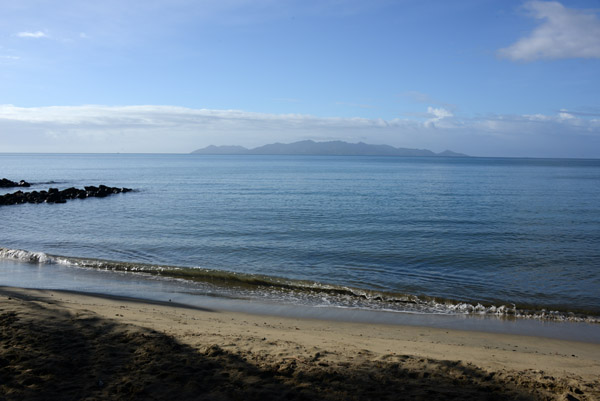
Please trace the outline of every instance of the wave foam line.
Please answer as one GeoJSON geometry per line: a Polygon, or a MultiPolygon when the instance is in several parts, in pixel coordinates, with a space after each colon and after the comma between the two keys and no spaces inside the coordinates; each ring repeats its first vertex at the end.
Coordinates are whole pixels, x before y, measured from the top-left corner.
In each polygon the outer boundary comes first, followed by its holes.
{"type": "Polygon", "coordinates": [[[40,263],[44,264],[53,262],[51,257],[46,254],[42,252],[34,252],[23,250],[16,250],[4,248],[0,248],[0,258],[17,260],[26,262],[35,263],[40,263]]]}
{"type": "Polygon", "coordinates": [[[448,314],[492,316],[503,318],[528,318],[544,320],[600,323],[600,316],[591,316],[588,312],[576,313],[569,311],[549,311],[545,309],[500,305],[484,305],[480,303],[474,304],[453,300],[406,294],[384,292],[301,280],[293,280],[275,277],[190,267],[168,266],[129,262],[121,262],[89,258],[83,258],[49,255],[44,253],[10,249],[0,247],[0,258],[11,259],[30,263],[67,265],[72,267],[144,274],[204,283],[241,295],[249,295],[255,297],[267,297],[275,299],[286,299],[292,302],[304,302],[316,306],[334,306],[398,312],[448,314]]]}

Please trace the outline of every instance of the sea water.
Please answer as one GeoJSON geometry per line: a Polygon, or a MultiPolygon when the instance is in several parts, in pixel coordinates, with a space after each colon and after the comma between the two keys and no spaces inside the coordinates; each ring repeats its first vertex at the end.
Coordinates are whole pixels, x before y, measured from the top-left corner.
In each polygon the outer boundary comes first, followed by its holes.
{"type": "Polygon", "coordinates": [[[8,192],[101,185],[134,188],[133,192],[108,197],[69,201],[65,204],[31,204],[0,206],[0,257],[31,261],[37,266],[63,265],[81,269],[99,269],[123,272],[114,276],[115,285],[124,275],[147,275],[159,280],[175,280],[206,294],[243,299],[266,299],[289,304],[428,313],[473,313],[598,321],[600,314],[600,160],[405,157],[132,155],[110,154],[0,154],[0,177],[31,182],[33,187],[0,189],[0,195],[8,192]]]}

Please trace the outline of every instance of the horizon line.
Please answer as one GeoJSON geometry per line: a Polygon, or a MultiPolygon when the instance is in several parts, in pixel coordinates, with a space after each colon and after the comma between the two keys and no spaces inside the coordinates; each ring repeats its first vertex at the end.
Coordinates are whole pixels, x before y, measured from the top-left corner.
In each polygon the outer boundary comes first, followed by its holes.
{"type": "MultiPolygon", "coordinates": [[[[526,159],[549,160],[581,160],[600,161],[600,158],[580,157],[558,157],[520,156],[474,156],[470,155],[445,157],[446,156],[412,156],[390,155],[349,155],[327,154],[229,154],[197,154],[190,152],[97,152],[0,152],[0,155],[187,155],[195,157],[242,156],[254,157],[267,156],[284,156],[307,157],[374,157],[397,158],[432,158],[437,159],[441,158],[458,159],[526,159]]],[[[237,146],[235,145],[224,145],[227,146],[237,146]]]]}

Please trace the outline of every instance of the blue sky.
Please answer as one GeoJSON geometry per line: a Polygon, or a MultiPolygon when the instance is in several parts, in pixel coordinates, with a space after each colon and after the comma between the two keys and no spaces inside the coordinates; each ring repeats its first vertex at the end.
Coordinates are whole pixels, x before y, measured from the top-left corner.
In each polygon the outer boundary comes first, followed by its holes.
{"type": "Polygon", "coordinates": [[[305,139],[376,143],[438,151],[449,149],[479,156],[600,157],[600,3],[596,1],[510,1],[464,0],[448,1],[260,0],[48,1],[38,0],[0,1],[0,152],[188,152],[211,144],[257,146],[272,142],[289,142],[305,139]]]}

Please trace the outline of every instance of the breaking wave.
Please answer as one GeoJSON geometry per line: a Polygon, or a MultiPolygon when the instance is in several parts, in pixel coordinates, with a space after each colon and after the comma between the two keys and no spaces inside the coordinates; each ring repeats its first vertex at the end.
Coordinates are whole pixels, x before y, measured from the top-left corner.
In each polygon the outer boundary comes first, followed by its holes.
{"type": "Polygon", "coordinates": [[[42,252],[34,252],[23,250],[16,250],[4,248],[0,248],[0,258],[17,260],[26,262],[37,263],[52,263],[52,258],[46,254],[42,252]]]}
{"type": "Polygon", "coordinates": [[[240,273],[209,269],[104,260],[98,259],[50,255],[40,252],[4,248],[0,247],[0,258],[16,260],[29,263],[46,264],[60,264],[77,268],[94,269],[158,276],[167,279],[182,280],[206,284],[211,286],[224,295],[256,299],[260,298],[319,307],[324,306],[410,313],[455,314],[489,316],[511,319],[516,318],[595,323],[600,323],[600,316],[565,310],[549,310],[511,304],[494,305],[483,303],[475,304],[452,300],[429,297],[420,295],[395,293],[355,288],[302,280],[294,280],[262,275],[240,273]]]}

